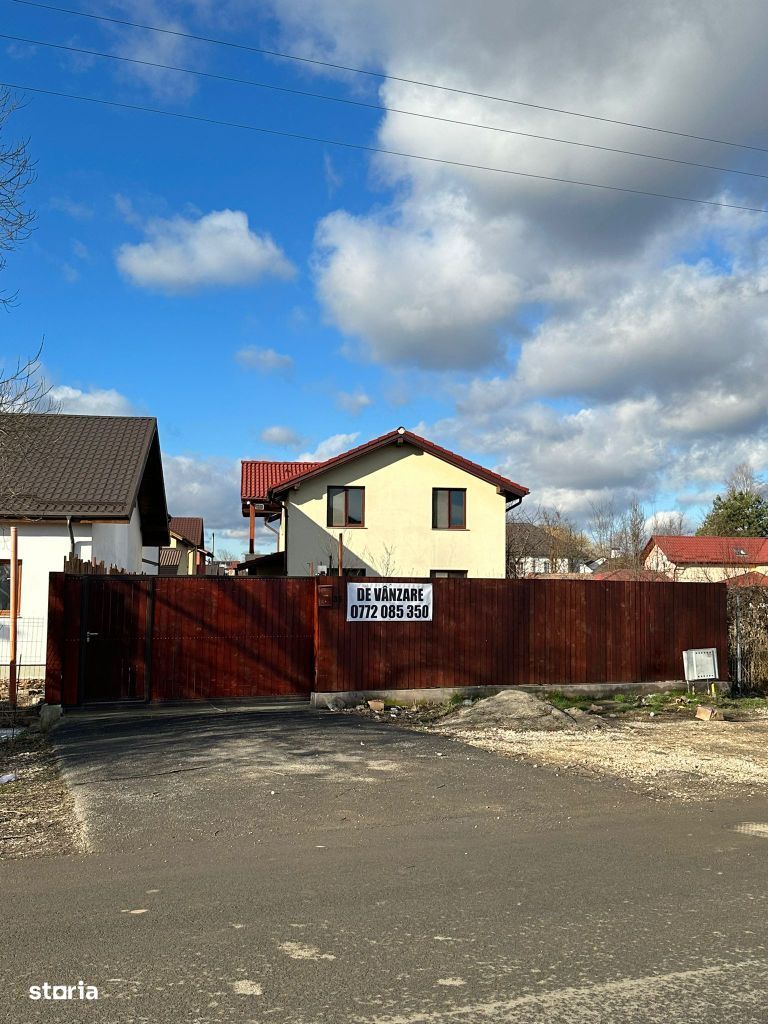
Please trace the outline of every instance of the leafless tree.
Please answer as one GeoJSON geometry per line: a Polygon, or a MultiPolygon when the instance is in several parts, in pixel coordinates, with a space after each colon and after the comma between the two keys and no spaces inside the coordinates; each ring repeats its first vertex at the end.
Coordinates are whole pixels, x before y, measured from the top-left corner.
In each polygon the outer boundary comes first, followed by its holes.
{"type": "Polygon", "coordinates": [[[587,525],[587,531],[597,557],[610,558],[618,549],[620,543],[622,527],[620,514],[612,498],[590,503],[590,515],[587,525]]]}
{"type": "MultiPolygon", "coordinates": [[[[28,237],[36,218],[36,214],[25,205],[25,192],[35,179],[35,166],[30,156],[28,140],[7,141],[8,124],[20,104],[6,89],[0,92],[0,272],[6,267],[7,258],[5,254],[13,250],[28,237]]],[[[1,292],[0,304],[7,308],[15,301],[16,293],[1,292]]]]}
{"type": "Polygon", "coordinates": [[[674,512],[656,513],[654,514],[651,521],[649,531],[651,535],[672,536],[685,536],[691,532],[691,528],[684,512],[680,511],[672,511],[674,512]]]}
{"type": "Polygon", "coordinates": [[[765,496],[765,484],[757,475],[749,462],[744,461],[734,467],[725,480],[728,495],[743,493],[765,496]]]}
{"type": "Polygon", "coordinates": [[[383,543],[379,554],[374,554],[366,547],[363,553],[365,562],[381,577],[392,577],[398,575],[397,562],[397,553],[394,545],[383,543]]]}
{"type": "Polygon", "coordinates": [[[559,508],[539,506],[516,513],[507,521],[507,576],[511,579],[542,572],[560,572],[575,571],[578,562],[590,553],[588,540],[559,508]]]}
{"type": "MultiPolygon", "coordinates": [[[[13,467],[19,460],[33,457],[26,414],[55,411],[56,407],[42,373],[41,363],[42,343],[31,357],[22,357],[0,366],[0,414],[13,414],[0,416],[0,483],[3,493],[4,504],[15,508],[11,480],[13,467]]],[[[0,92],[0,272],[7,266],[7,255],[28,237],[35,220],[35,213],[25,204],[25,193],[35,178],[35,169],[29,153],[28,141],[7,141],[8,123],[21,104],[6,90],[0,92]]],[[[2,290],[0,294],[0,305],[7,310],[13,305],[17,294],[2,290]]]]}
{"type": "Polygon", "coordinates": [[[620,556],[629,568],[640,569],[642,565],[642,553],[648,539],[648,533],[646,525],[647,518],[644,510],[639,501],[635,498],[620,517],[619,546],[620,556]]]}

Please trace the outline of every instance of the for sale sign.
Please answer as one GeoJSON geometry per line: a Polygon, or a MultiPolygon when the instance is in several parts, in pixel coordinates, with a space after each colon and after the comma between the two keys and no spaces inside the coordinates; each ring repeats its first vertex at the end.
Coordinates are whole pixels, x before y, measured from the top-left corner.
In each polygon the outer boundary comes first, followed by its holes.
{"type": "Polygon", "coordinates": [[[347,621],[432,621],[433,593],[432,584],[347,583],[347,621]]]}

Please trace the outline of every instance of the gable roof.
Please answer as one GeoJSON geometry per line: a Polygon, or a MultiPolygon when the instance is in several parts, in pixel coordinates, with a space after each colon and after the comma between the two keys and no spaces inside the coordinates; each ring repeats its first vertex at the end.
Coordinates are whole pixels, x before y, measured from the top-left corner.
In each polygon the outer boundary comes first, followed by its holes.
{"type": "Polygon", "coordinates": [[[754,570],[728,578],[724,581],[727,587],[768,587],[768,576],[758,571],[754,570]]]}
{"type": "Polygon", "coordinates": [[[7,414],[0,414],[0,519],[62,519],[68,517],[87,519],[128,520],[137,504],[140,512],[143,543],[149,545],[168,543],[168,516],[156,419],[148,417],[85,416],[58,414],[7,414]]]}
{"type": "Polygon", "coordinates": [[[319,466],[321,462],[302,462],[255,460],[242,460],[241,465],[241,498],[245,500],[264,501],[268,500],[270,490],[278,484],[291,479],[319,466]]]}
{"type": "Polygon", "coordinates": [[[204,523],[202,517],[187,517],[171,516],[169,522],[169,528],[171,532],[176,534],[193,546],[201,549],[204,545],[204,523]]]}
{"type": "Polygon", "coordinates": [[[583,574],[586,579],[597,581],[627,581],[670,582],[670,578],[663,573],[658,571],[641,568],[623,567],[601,572],[583,574]]]}
{"type": "Polygon", "coordinates": [[[745,565],[768,564],[768,539],[751,537],[691,536],[652,535],[643,552],[643,559],[647,558],[654,546],[658,546],[669,561],[677,565],[745,565]]]}
{"type": "Polygon", "coordinates": [[[246,499],[245,488],[246,474],[253,474],[254,481],[258,480],[265,497],[278,496],[297,484],[388,445],[411,445],[494,485],[499,492],[507,496],[522,498],[529,493],[528,489],[511,480],[411,432],[401,427],[320,463],[305,463],[243,462],[243,484],[242,497],[246,499]],[[280,472],[285,474],[281,479],[280,472]]]}

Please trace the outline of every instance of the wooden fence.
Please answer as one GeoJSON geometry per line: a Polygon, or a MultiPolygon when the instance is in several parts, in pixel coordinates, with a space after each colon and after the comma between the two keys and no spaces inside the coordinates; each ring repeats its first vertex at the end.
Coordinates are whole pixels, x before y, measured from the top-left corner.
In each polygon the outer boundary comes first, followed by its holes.
{"type": "Polygon", "coordinates": [[[347,579],[113,576],[52,574],[49,605],[46,700],[68,704],[117,700],[162,700],[278,696],[309,697],[310,693],[459,686],[555,685],[668,682],[682,679],[682,650],[700,647],[717,647],[722,680],[728,676],[725,584],[576,580],[497,580],[433,579],[433,591],[433,621],[346,621],[347,579]]]}
{"type": "Polygon", "coordinates": [[[346,580],[335,578],[323,582],[330,590],[318,611],[316,691],[326,692],[476,685],[560,685],[675,681],[683,678],[682,651],[689,648],[717,647],[721,678],[727,679],[726,587],[722,584],[579,580],[497,580],[433,579],[433,622],[346,622],[346,580]]]}

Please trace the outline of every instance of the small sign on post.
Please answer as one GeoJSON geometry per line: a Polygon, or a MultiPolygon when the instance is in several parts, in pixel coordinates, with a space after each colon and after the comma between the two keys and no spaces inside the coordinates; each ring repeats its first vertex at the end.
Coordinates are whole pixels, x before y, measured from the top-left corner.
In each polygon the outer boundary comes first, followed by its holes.
{"type": "Polygon", "coordinates": [[[433,584],[417,583],[347,583],[347,621],[377,621],[417,622],[432,621],[433,599],[433,584]]]}

